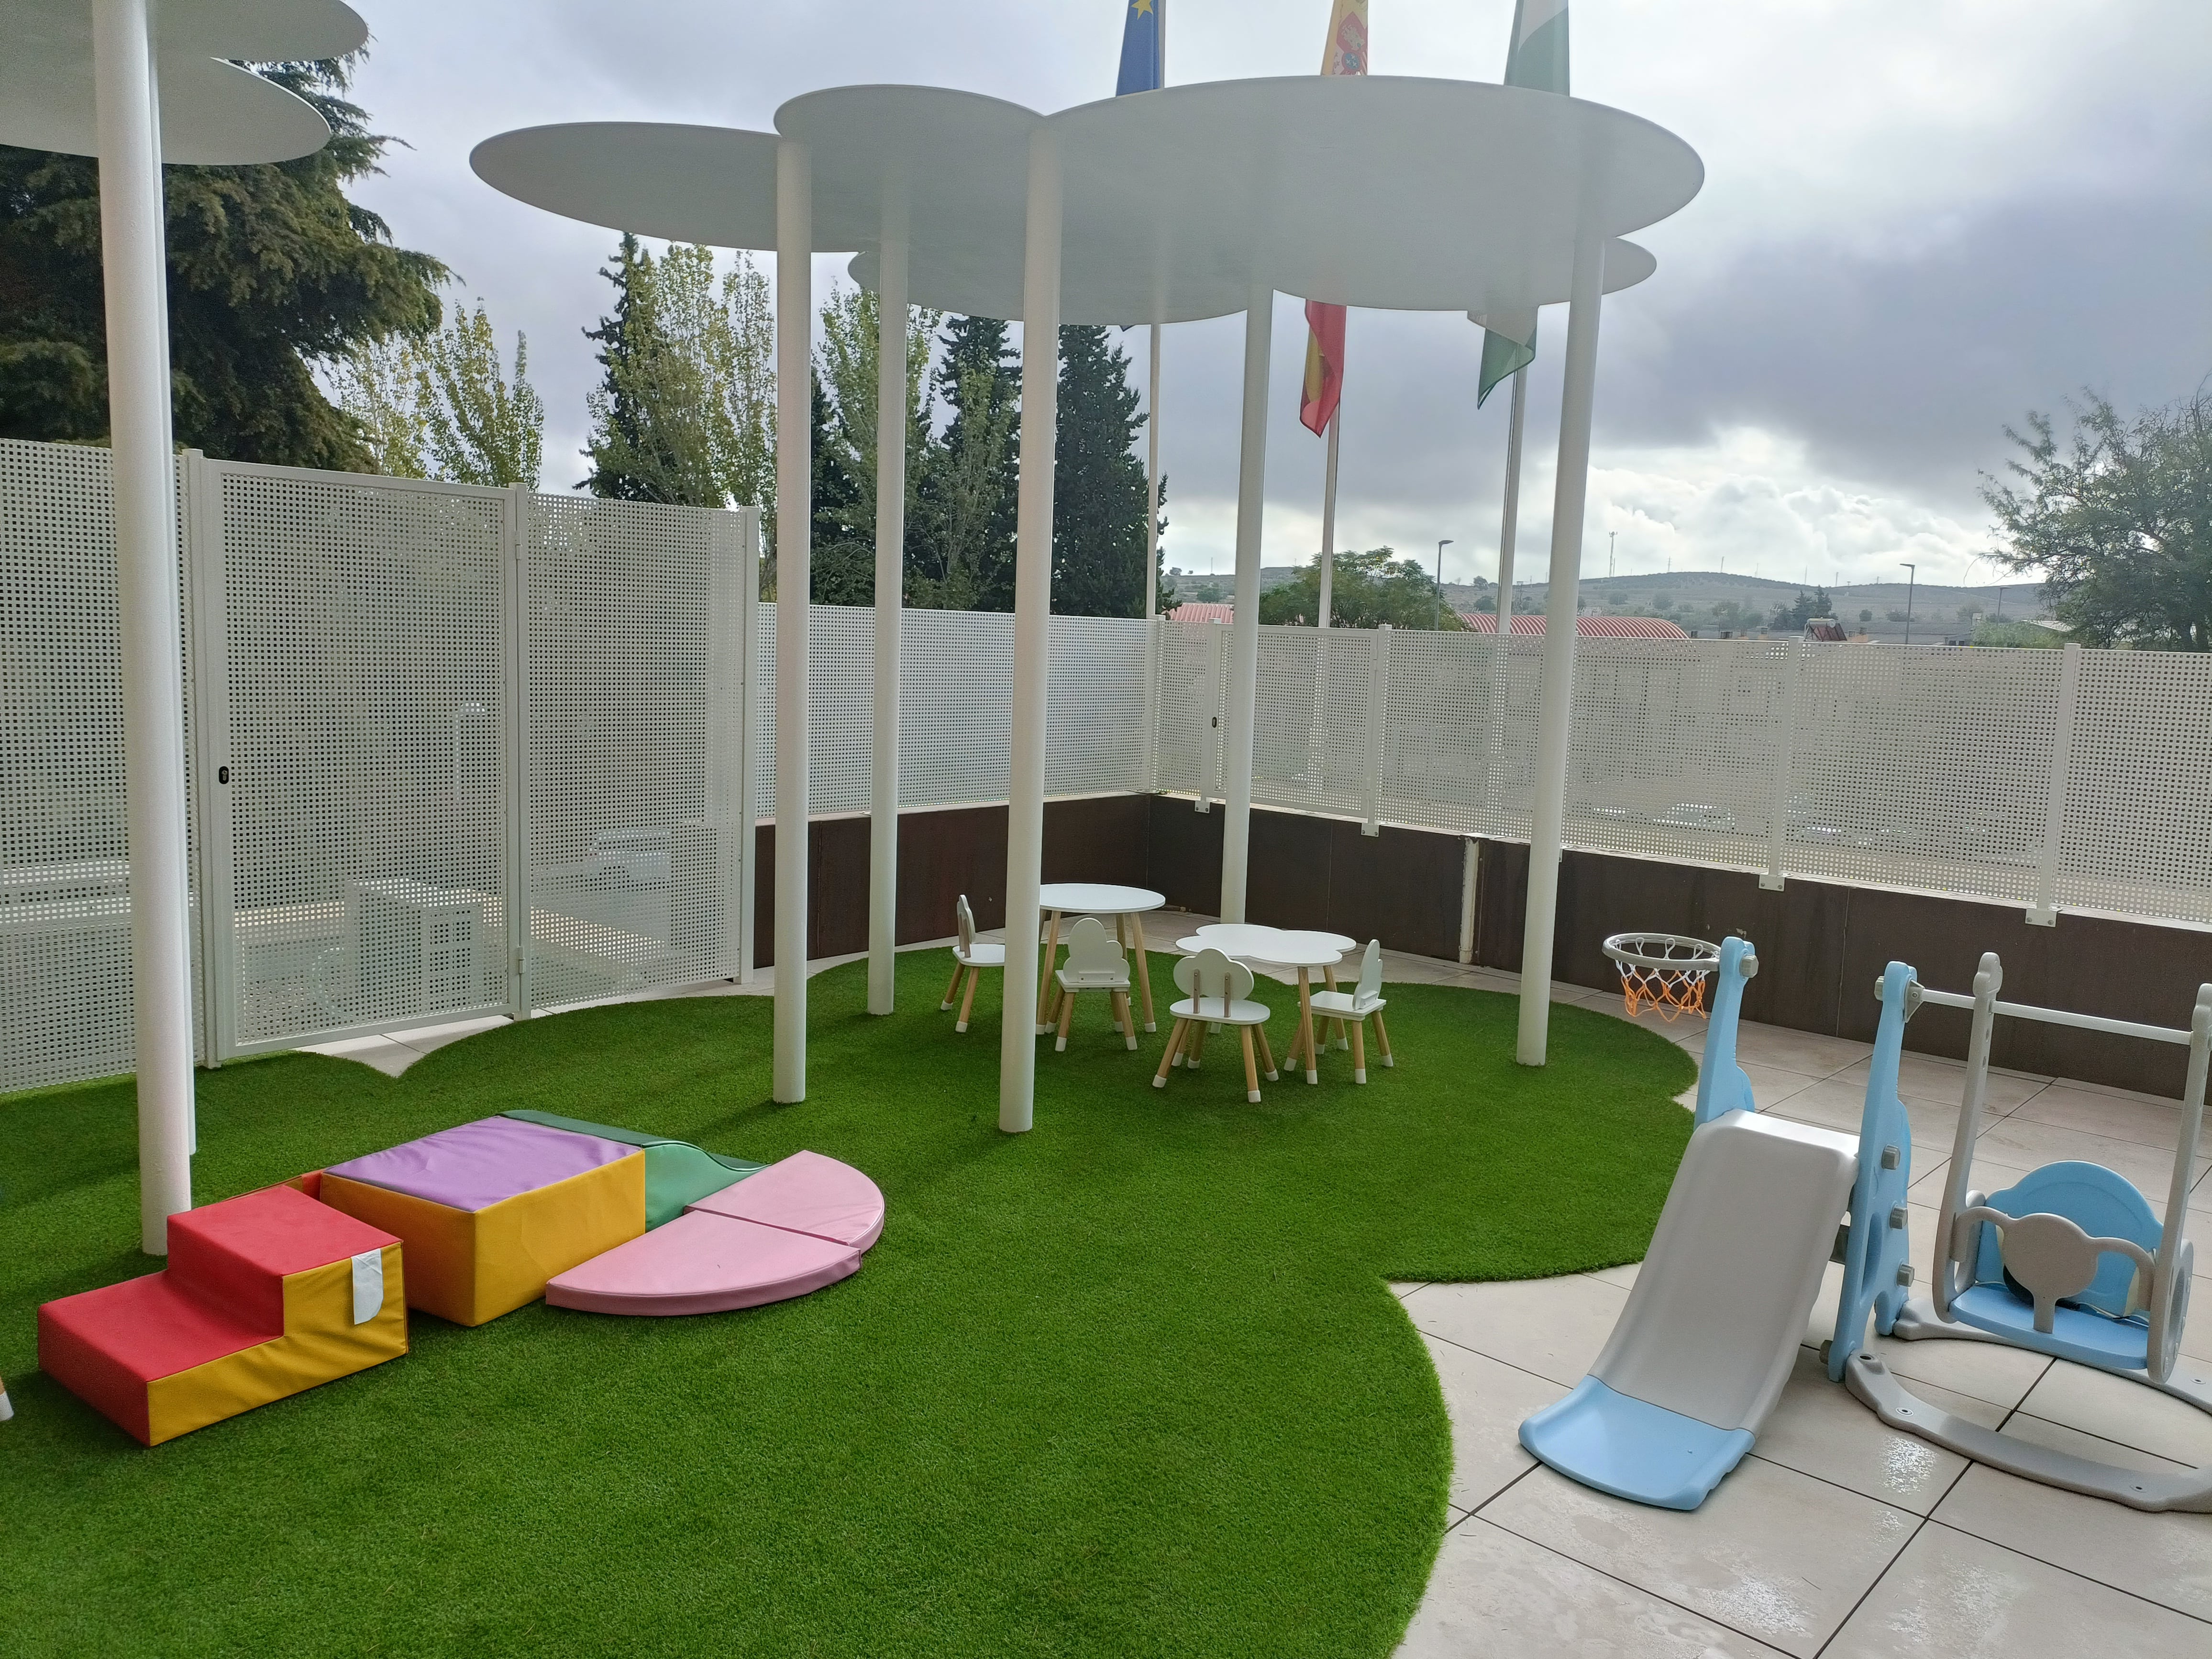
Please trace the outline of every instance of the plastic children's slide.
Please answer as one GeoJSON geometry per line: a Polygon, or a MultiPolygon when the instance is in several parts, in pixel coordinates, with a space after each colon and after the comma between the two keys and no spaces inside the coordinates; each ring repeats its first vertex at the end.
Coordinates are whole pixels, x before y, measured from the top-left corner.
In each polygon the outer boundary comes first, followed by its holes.
{"type": "MultiPolygon", "coordinates": [[[[1861,1138],[1759,1115],[1734,1050],[1742,985],[1758,969],[1747,940],[1723,943],[1694,1129],[1638,1279],[1613,1334],[1592,1370],[1569,1395],[1523,1422],[1521,1443],[1540,1461],[1589,1486],[1655,1506],[1694,1510],[1749,1449],[1789,1378],[1860,1170],[1861,1138]]],[[[1899,1151],[1881,1159],[1884,1170],[1902,1176],[1902,1129],[1899,1151]]]]}

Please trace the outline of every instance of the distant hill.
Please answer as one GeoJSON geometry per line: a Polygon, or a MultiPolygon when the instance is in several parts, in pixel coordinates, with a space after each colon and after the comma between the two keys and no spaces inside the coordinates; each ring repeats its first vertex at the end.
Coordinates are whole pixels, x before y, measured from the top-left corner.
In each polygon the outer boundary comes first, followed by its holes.
{"type": "MultiPolygon", "coordinates": [[[[1664,616],[1700,634],[1756,632],[1780,606],[1794,605],[1801,584],[1718,571],[1688,571],[1583,579],[1578,590],[1585,610],[1601,613],[1664,616]]],[[[1911,594],[1912,636],[1917,642],[1967,636],[1974,613],[2011,620],[2031,620],[2049,615],[2039,582],[2025,580],[1969,587],[1921,582],[1911,594]]],[[[1903,641],[1908,584],[1899,581],[1830,587],[1831,611],[1850,632],[1883,641],[1903,641]]],[[[1455,609],[1470,610],[1492,590],[1487,580],[1468,584],[1445,582],[1445,600],[1455,609]]],[[[1545,609],[1548,583],[1523,580],[1516,582],[1516,605],[1524,613],[1545,609]]],[[[1233,580],[1228,574],[1184,574],[1176,578],[1177,591],[1192,599],[1209,580],[1219,586],[1225,599],[1233,580]]],[[[1260,572],[1262,592],[1295,579],[1296,567],[1267,566],[1260,572]]]]}

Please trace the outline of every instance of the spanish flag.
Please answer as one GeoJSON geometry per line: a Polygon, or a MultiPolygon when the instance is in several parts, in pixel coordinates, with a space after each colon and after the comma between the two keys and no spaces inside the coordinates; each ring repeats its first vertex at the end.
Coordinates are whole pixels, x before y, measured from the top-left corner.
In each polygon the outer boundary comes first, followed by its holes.
{"type": "MultiPolygon", "coordinates": [[[[1346,317],[1345,307],[1309,301],[1304,308],[1310,328],[1310,343],[1301,398],[1300,421],[1317,436],[1324,433],[1338,406],[1343,368],[1346,317]]],[[[1326,76],[1356,76],[1368,73],[1367,0],[1334,0],[1321,73],[1326,76]]]]}

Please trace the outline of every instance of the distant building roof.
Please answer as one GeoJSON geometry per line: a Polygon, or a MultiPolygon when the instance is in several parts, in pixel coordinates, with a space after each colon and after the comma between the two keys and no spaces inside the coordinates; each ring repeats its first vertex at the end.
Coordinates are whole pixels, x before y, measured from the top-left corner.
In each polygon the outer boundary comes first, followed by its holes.
{"type": "MultiPolygon", "coordinates": [[[[1577,637],[1683,639],[1690,636],[1676,623],[1660,618],[1584,615],[1577,618],[1577,637]]],[[[1511,617],[1510,632],[1514,636],[1542,635],[1546,630],[1546,618],[1541,616],[1516,614],[1511,617]]],[[[1495,635],[1497,620],[1491,613],[1459,612],[1462,621],[1469,630],[1495,635]]]]}
{"type": "Polygon", "coordinates": [[[1833,618],[1814,618],[1805,624],[1804,637],[1809,641],[1826,642],[1845,642],[1849,636],[1840,623],[1833,618]]]}
{"type": "Polygon", "coordinates": [[[1233,605],[1227,603],[1189,602],[1179,605],[1168,614],[1168,619],[1185,623],[1229,623],[1233,620],[1233,605]]]}

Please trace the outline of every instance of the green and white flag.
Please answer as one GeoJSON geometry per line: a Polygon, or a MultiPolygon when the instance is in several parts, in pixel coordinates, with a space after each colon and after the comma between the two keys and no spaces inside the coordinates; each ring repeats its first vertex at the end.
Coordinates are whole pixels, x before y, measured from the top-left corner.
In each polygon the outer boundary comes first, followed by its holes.
{"type": "MultiPolygon", "coordinates": [[[[1517,0],[1504,80],[1504,84],[1565,95],[1570,92],[1568,0],[1517,0]]],[[[1538,313],[1532,310],[1468,315],[1486,330],[1478,395],[1479,408],[1496,386],[1534,361],[1538,313]]]]}

